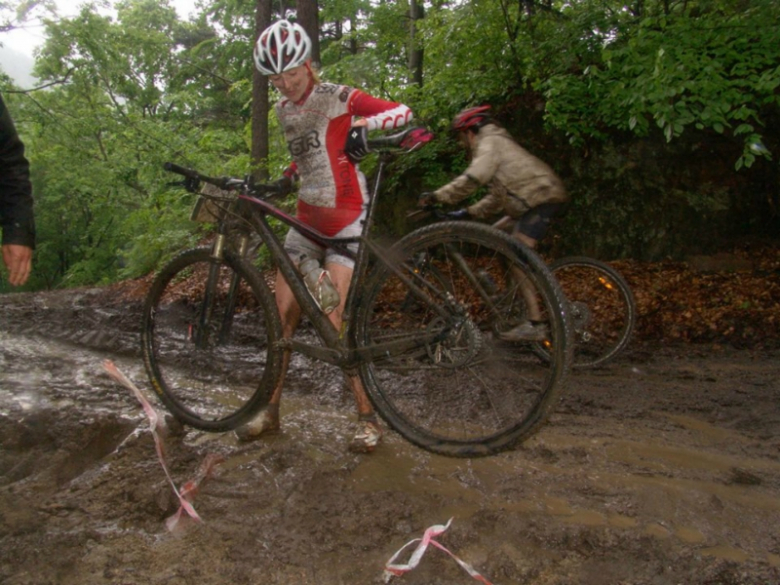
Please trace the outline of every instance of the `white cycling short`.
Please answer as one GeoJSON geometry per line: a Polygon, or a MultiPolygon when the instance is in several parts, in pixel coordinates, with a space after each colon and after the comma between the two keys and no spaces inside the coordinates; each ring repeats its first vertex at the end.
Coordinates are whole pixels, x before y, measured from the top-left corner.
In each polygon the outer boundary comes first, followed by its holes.
{"type": "MultiPolygon", "coordinates": [[[[325,266],[331,263],[338,264],[350,268],[354,268],[354,260],[342,254],[331,248],[326,248],[306,238],[292,227],[287,234],[284,244],[285,250],[297,266],[306,258],[315,258],[325,266]]],[[[334,237],[356,237],[361,235],[366,214],[365,209],[355,221],[338,232],[334,237]]],[[[357,253],[359,244],[355,242],[347,246],[350,251],[357,253]]]]}

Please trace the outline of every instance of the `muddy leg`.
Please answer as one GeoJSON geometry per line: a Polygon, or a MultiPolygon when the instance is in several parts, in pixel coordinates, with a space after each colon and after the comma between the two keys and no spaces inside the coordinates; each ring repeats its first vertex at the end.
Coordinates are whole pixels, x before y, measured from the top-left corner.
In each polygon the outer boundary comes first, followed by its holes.
{"type": "MultiPolygon", "coordinates": [[[[283,387],[291,357],[291,352],[287,350],[283,352],[281,373],[278,384],[273,391],[268,406],[264,409],[250,422],[236,429],[235,434],[240,441],[247,441],[259,438],[265,434],[276,432],[280,429],[280,419],[279,410],[283,387]]],[[[301,310],[285,279],[278,271],[276,279],[276,300],[282,323],[282,331],[284,339],[292,337],[300,321],[301,315],[301,310]]]]}
{"type": "MultiPolygon", "coordinates": [[[[358,376],[352,373],[346,373],[348,383],[352,391],[358,415],[358,423],[356,432],[349,445],[349,449],[354,452],[368,453],[374,450],[381,438],[382,432],[372,405],[358,376]]],[[[336,263],[329,263],[326,267],[330,274],[333,282],[339,292],[341,301],[339,306],[328,316],[331,322],[340,332],[342,328],[342,317],[353,269],[336,263]]]]}
{"type": "MultiPolygon", "coordinates": [[[[528,316],[531,321],[538,321],[542,318],[534,287],[529,281],[527,277],[518,275],[520,282],[520,287],[529,311],[528,316]]],[[[519,232],[515,232],[512,237],[534,250],[538,241],[519,232]]]]}

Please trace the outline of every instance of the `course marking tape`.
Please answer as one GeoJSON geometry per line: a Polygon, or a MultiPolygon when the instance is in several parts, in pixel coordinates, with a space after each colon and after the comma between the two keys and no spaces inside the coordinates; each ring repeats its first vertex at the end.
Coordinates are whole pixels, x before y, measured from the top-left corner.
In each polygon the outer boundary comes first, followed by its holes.
{"type": "MultiPolygon", "coordinates": [[[[201,519],[190,502],[185,496],[187,492],[178,490],[172,478],[165,462],[164,453],[164,446],[158,430],[161,426],[160,417],[157,412],[141,392],[116,366],[111,360],[104,360],[103,367],[112,378],[129,389],[140,402],[149,420],[151,433],[154,439],[157,454],[162,467],[171,486],[180,503],[179,510],[165,522],[169,530],[176,528],[183,509],[194,520],[200,523],[201,519]]],[[[213,462],[206,471],[210,471],[214,464],[213,462]]],[[[197,490],[197,483],[193,487],[197,490]]]]}
{"type": "Polygon", "coordinates": [[[400,576],[414,569],[419,563],[429,544],[433,545],[451,556],[470,576],[486,585],[493,585],[489,581],[478,572],[469,564],[462,560],[437,541],[433,539],[442,534],[449,528],[453,518],[452,518],[444,525],[434,525],[426,529],[422,538],[413,539],[400,548],[388,561],[383,572],[383,578],[385,583],[389,582],[393,576],[400,576]],[[394,564],[394,562],[401,553],[408,547],[415,543],[419,543],[410,557],[408,562],[404,564],[394,564]]]}
{"type": "MultiPolygon", "coordinates": [[[[223,457],[219,455],[211,453],[206,456],[199,466],[195,477],[185,483],[180,491],[181,499],[188,502],[192,501],[198,492],[201,482],[210,476],[214,467],[219,463],[223,461],[223,457]]],[[[166,526],[168,530],[173,532],[177,527],[185,506],[181,505],[176,513],[166,520],[166,526]]]]}

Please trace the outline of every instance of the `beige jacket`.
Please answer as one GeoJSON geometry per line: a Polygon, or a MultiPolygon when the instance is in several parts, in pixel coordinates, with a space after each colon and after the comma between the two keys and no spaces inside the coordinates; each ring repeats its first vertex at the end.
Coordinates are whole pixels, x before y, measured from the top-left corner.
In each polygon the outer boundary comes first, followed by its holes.
{"type": "Polygon", "coordinates": [[[487,218],[503,212],[517,219],[532,208],[544,203],[558,203],[567,201],[568,197],[562,182],[548,165],[518,145],[506,130],[494,124],[487,124],[480,129],[477,135],[472,160],[468,168],[453,181],[434,192],[436,199],[442,203],[456,204],[467,197],[482,185],[489,185],[489,194],[468,208],[469,214],[477,218],[487,218]]]}

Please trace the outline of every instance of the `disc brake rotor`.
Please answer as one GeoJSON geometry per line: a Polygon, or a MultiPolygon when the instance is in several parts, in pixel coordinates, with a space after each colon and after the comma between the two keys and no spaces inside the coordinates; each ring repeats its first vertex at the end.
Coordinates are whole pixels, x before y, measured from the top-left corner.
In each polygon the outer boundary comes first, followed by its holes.
{"type": "Polygon", "coordinates": [[[428,325],[428,331],[432,333],[438,331],[444,333],[444,338],[432,343],[426,344],[426,349],[429,357],[434,364],[446,368],[457,368],[467,364],[478,355],[482,346],[482,334],[470,318],[454,323],[446,323],[442,318],[437,318],[428,325]],[[449,326],[449,331],[444,332],[449,326]]]}

